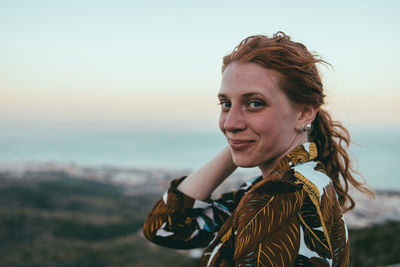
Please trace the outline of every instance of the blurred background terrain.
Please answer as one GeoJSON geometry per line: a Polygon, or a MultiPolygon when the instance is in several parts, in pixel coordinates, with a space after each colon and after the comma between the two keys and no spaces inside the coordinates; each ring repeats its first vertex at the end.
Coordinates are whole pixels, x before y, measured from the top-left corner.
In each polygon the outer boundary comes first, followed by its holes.
{"type": "Polygon", "coordinates": [[[187,256],[174,250],[160,248],[150,244],[143,239],[140,230],[143,225],[146,214],[159,196],[154,193],[147,192],[130,195],[125,193],[124,188],[110,183],[72,177],[63,172],[27,173],[22,177],[10,178],[2,172],[0,179],[0,266],[137,266],[194,266],[194,260],[187,256]]]}

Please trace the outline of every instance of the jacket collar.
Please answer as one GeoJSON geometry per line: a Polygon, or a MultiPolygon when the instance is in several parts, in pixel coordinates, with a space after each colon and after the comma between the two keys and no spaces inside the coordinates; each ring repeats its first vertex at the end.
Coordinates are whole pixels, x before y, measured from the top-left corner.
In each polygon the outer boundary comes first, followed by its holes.
{"type": "Polygon", "coordinates": [[[308,162],[316,158],[317,158],[318,154],[316,144],[312,142],[307,142],[297,147],[286,155],[278,164],[275,169],[274,171],[289,169],[295,165],[308,162]]]}

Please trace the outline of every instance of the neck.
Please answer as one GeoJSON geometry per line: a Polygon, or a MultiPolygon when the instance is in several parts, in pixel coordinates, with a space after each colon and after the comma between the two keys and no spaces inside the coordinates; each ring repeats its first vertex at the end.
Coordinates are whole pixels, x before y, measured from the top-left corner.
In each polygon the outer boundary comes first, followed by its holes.
{"type": "Polygon", "coordinates": [[[307,142],[308,141],[307,134],[303,133],[298,133],[292,142],[286,150],[278,157],[271,161],[258,166],[262,173],[262,175],[264,179],[268,179],[268,178],[281,160],[289,153],[297,147],[307,142]]]}

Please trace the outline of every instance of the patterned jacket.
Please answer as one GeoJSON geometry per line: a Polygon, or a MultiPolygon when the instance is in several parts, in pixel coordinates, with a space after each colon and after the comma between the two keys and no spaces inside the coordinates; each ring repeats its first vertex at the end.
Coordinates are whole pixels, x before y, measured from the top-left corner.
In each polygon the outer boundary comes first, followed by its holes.
{"type": "Polygon", "coordinates": [[[349,258],[349,244],[347,228],[331,179],[325,174],[322,164],[316,161],[317,152],[315,143],[305,143],[295,149],[283,158],[268,179],[257,177],[242,185],[238,190],[224,194],[215,200],[198,201],[177,190],[177,186],[185,177],[172,181],[170,188],[157,203],[147,217],[143,230],[146,238],[157,244],[169,247],[183,249],[206,247],[200,261],[200,266],[347,266],[349,258]]]}

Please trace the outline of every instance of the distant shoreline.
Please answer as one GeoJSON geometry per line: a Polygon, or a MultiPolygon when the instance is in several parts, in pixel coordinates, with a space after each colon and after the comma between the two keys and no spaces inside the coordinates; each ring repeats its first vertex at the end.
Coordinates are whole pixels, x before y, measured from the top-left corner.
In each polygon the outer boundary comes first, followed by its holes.
{"type": "MultiPolygon", "coordinates": [[[[45,163],[23,163],[4,164],[0,162],[0,178],[13,179],[39,179],[42,177],[51,177],[55,178],[60,177],[84,179],[113,184],[122,187],[127,194],[134,195],[140,193],[149,193],[161,195],[169,186],[171,180],[188,174],[192,170],[170,170],[158,168],[153,169],[121,168],[107,166],[99,167],[85,167],[74,164],[63,164],[51,162],[45,163]]],[[[376,199],[371,199],[358,191],[351,189],[351,195],[354,199],[356,203],[356,208],[345,214],[346,220],[350,228],[361,228],[390,221],[400,221],[400,191],[375,189],[376,199]]],[[[259,174],[254,169],[252,174],[250,169],[244,173],[240,169],[224,182],[215,192],[214,197],[218,196],[221,193],[235,189],[244,181],[259,174]]]]}

